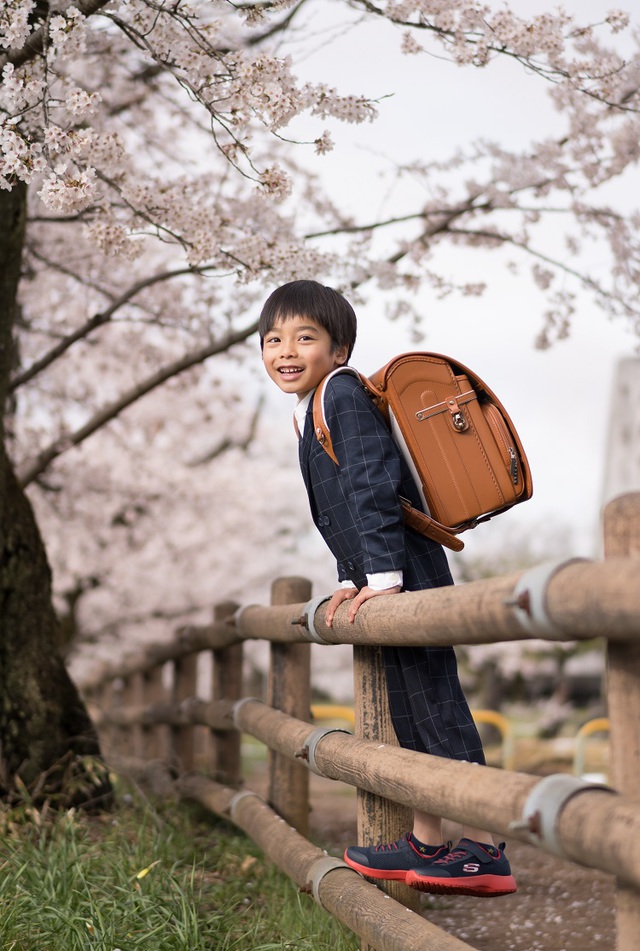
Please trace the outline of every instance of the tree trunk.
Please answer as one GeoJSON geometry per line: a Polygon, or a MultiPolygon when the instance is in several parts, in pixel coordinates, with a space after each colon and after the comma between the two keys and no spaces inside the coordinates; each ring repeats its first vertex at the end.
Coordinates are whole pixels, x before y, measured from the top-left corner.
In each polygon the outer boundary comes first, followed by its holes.
{"type": "Polygon", "coordinates": [[[17,480],[6,448],[4,417],[9,376],[13,361],[13,324],[17,309],[17,294],[25,227],[27,187],[19,183],[10,191],[0,191],[0,395],[0,526],[0,796],[9,797],[16,788],[16,779],[25,784],[36,801],[48,798],[63,805],[97,803],[109,799],[111,790],[106,770],[99,760],[100,752],[96,733],[78,693],[67,672],[59,650],[59,630],[51,595],[51,572],[32,508],[17,480]]]}

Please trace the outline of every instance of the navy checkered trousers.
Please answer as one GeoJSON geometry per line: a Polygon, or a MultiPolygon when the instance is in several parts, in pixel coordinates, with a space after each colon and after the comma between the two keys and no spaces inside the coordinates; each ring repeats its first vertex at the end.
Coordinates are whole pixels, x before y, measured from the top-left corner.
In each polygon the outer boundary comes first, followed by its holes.
{"type": "MultiPolygon", "coordinates": [[[[347,373],[334,375],[325,390],[325,415],[339,467],[334,463],[314,436],[312,400],[299,446],[299,459],[314,521],[337,561],[339,581],[350,579],[358,588],[365,586],[368,574],[402,569],[405,590],[420,590],[454,583],[442,546],[404,526],[399,496],[406,498],[416,507],[422,509],[420,498],[406,464],[392,438],[382,416],[356,377],[347,373]]],[[[383,648],[391,717],[401,747],[454,759],[485,763],[481,741],[459,681],[456,658],[452,647],[387,647],[383,648]]]]}

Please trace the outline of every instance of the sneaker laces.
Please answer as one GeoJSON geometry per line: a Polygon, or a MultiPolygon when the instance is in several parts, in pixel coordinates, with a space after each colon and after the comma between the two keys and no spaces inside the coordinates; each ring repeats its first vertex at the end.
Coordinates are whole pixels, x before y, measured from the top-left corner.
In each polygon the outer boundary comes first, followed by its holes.
{"type": "Polygon", "coordinates": [[[399,850],[399,842],[404,842],[407,838],[406,834],[400,840],[390,843],[381,844],[374,847],[374,852],[383,852],[387,850],[399,850]]]}
{"type": "MultiPolygon", "coordinates": [[[[462,847],[456,847],[441,858],[437,860],[437,864],[447,864],[470,856],[474,856],[474,852],[469,849],[462,847]]],[[[483,849],[491,858],[496,859],[500,857],[500,848],[496,849],[495,846],[483,849]]],[[[505,843],[500,843],[503,848],[505,843]]]]}
{"type": "Polygon", "coordinates": [[[472,854],[469,850],[463,849],[454,849],[446,854],[441,858],[437,860],[437,864],[445,864],[457,861],[459,859],[472,854]]]}

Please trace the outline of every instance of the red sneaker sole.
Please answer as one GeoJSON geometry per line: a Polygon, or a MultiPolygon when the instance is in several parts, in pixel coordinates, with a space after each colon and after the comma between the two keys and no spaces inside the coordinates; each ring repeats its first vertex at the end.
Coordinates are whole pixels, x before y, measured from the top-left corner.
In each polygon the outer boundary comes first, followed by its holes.
{"type": "Polygon", "coordinates": [[[388,870],[374,869],[360,864],[347,857],[345,853],[344,860],[350,867],[369,879],[398,881],[405,882],[408,874],[408,870],[388,870]]]}
{"type": "Polygon", "coordinates": [[[516,892],[518,886],[513,876],[484,875],[469,879],[461,878],[441,879],[418,875],[413,871],[409,871],[405,879],[406,884],[415,889],[433,894],[457,894],[481,897],[496,897],[516,892]]]}

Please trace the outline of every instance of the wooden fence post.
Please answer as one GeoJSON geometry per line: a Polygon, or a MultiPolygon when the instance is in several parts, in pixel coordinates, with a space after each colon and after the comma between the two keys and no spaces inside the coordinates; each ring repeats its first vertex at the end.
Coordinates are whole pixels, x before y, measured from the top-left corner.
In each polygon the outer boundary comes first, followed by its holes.
{"type": "MultiPolygon", "coordinates": [[[[354,646],[354,687],[356,726],[356,735],[365,739],[376,740],[387,745],[398,746],[389,711],[386,679],[381,647],[362,647],[354,646]]],[[[358,844],[367,846],[394,841],[413,827],[413,811],[365,790],[357,790],[357,828],[358,844]]],[[[381,881],[379,886],[392,897],[413,910],[419,909],[419,893],[399,882],[381,881]]],[[[363,944],[363,951],[368,947],[363,944]]]]}
{"type": "MultiPolygon", "coordinates": [[[[178,703],[186,699],[197,696],[197,671],[198,653],[192,653],[176,658],[173,663],[173,700],[178,703]]],[[[195,725],[171,727],[172,743],[172,757],[180,771],[192,771],[195,767],[196,741],[195,725]]]]}
{"type": "MultiPolygon", "coordinates": [[[[212,676],[211,699],[236,701],[242,697],[242,679],[243,645],[241,642],[225,648],[212,650],[212,676]]],[[[238,786],[241,778],[241,733],[237,730],[212,731],[212,747],[211,766],[212,776],[219,782],[232,787],[238,786]]],[[[234,602],[228,601],[217,604],[214,608],[214,622],[220,622],[233,615],[239,606],[234,602]]]]}
{"type": "MultiPolygon", "coordinates": [[[[135,707],[143,704],[143,675],[139,672],[135,672],[125,677],[122,694],[122,704],[125,708],[129,706],[135,707]]],[[[125,734],[125,744],[123,752],[138,759],[144,757],[142,726],[138,723],[133,723],[128,728],[125,734]]]]}
{"type": "MultiPolygon", "coordinates": [[[[109,726],[109,740],[107,748],[112,756],[121,757],[125,755],[129,752],[127,744],[127,731],[125,727],[112,723],[109,726]]],[[[116,677],[110,681],[103,695],[105,700],[105,709],[111,712],[115,713],[123,707],[123,694],[124,682],[121,677],[116,677]]]]}
{"type": "MultiPolygon", "coordinates": [[[[638,740],[640,719],[640,643],[608,641],[607,652],[607,684],[611,753],[611,785],[627,797],[640,801],[640,744],[638,740]]],[[[609,502],[604,511],[604,557],[629,557],[640,554],[640,493],[621,495],[609,502]]],[[[635,951],[640,931],[640,901],[636,890],[618,880],[616,892],[617,932],[617,951],[635,951]]],[[[640,622],[637,631],[640,638],[640,622]]]]}
{"type": "Polygon", "coordinates": [[[104,671],[106,664],[101,664],[102,674],[96,683],[87,691],[83,691],[83,698],[90,706],[95,708],[103,714],[98,725],[98,731],[100,747],[102,754],[107,761],[113,756],[114,750],[114,732],[108,718],[108,712],[111,708],[112,681],[105,678],[104,671]]]}
{"type": "MultiPolygon", "coordinates": [[[[288,644],[272,643],[270,649],[270,664],[267,688],[267,701],[269,705],[306,722],[311,722],[310,657],[310,643],[294,643],[288,644]]],[[[281,816],[302,835],[307,837],[309,828],[309,774],[307,768],[300,763],[293,762],[281,754],[268,750],[268,801],[281,816]]],[[[311,583],[306,579],[298,577],[275,579],[271,591],[271,605],[292,604],[309,601],[311,597],[311,583]]]]}
{"type": "MultiPolygon", "coordinates": [[[[143,735],[144,755],[146,759],[158,759],[166,762],[170,759],[171,741],[170,728],[165,724],[143,725],[143,735]]],[[[143,673],[143,702],[146,707],[168,700],[168,692],[163,679],[165,665],[161,663],[143,673]]]]}

